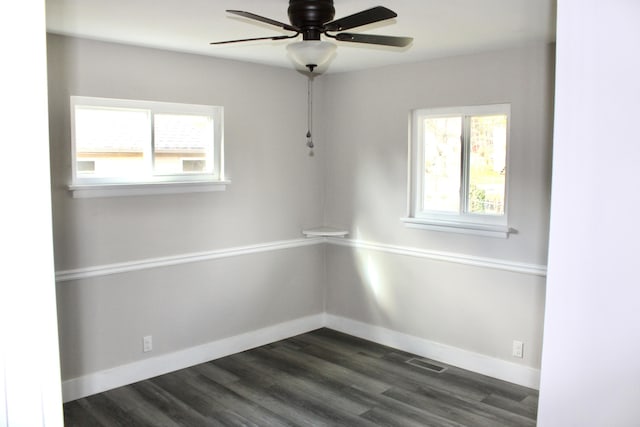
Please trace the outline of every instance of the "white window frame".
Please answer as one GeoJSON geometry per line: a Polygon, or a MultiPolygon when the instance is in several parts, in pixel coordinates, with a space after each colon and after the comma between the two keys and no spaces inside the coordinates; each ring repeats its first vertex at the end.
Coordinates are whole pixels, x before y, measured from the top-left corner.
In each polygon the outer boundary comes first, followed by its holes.
{"type": "MultiPolygon", "coordinates": [[[[223,107],[219,106],[122,99],[79,96],[70,96],[71,151],[72,181],[68,187],[74,198],[120,196],[212,191],[224,191],[230,182],[225,179],[224,168],[224,138],[223,107]],[[76,159],[75,110],[76,106],[89,106],[144,110],[150,111],[152,119],[154,114],[162,113],[171,114],[191,114],[206,115],[214,120],[213,173],[154,174],[150,172],[141,179],[133,179],[129,177],[95,177],[79,176],[77,168],[76,159]]],[[[144,149],[152,150],[154,142],[153,137],[153,118],[150,131],[152,136],[150,146],[144,149]]]]}
{"type": "Polygon", "coordinates": [[[408,197],[407,216],[401,219],[407,227],[494,237],[506,238],[512,230],[508,225],[509,177],[509,156],[511,141],[510,135],[511,115],[511,104],[493,104],[489,105],[417,109],[411,112],[410,119],[408,197]],[[463,122],[468,120],[470,116],[499,115],[504,113],[507,117],[507,134],[504,215],[475,214],[466,212],[468,195],[465,190],[468,186],[469,166],[469,137],[466,124],[463,127],[461,186],[462,199],[459,213],[448,213],[440,211],[424,211],[420,209],[422,203],[424,143],[423,138],[422,124],[425,118],[463,116],[463,122]]]}

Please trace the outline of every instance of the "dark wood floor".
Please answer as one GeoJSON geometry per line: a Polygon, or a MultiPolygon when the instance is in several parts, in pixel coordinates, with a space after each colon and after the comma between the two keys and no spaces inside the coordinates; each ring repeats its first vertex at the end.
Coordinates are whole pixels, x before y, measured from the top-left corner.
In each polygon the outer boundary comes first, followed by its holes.
{"type": "Polygon", "coordinates": [[[437,372],[417,356],[326,329],[312,332],[248,351],[64,404],[65,426],[342,426],[535,426],[538,395],[536,391],[431,361],[425,361],[447,369],[437,372]]]}

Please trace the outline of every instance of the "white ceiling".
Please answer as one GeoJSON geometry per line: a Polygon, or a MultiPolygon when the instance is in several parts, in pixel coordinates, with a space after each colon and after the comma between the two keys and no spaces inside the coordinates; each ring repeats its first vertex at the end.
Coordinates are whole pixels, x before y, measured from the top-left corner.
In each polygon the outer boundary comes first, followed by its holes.
{"type": "MultiPolygon", "coordinates": [[[[208,45],[212,41],[288,34],[275,27],[227,14],[226,9],[244,10],[279,21],[288,23],[287,0],[46,0],[48,32],[233,59],[291,68],[294,66],[286,55],[286,45],[293,40],[252,42],[217,46],[208,45]]],[[[345,72],[387,65],[504,48],[534,42],[549,42],[555,40],[555,20],[556,0],[334,0],[336,19],[375,6],[386,6],[399,14],[396,19],[350,30],[356,32],[414,37],[414,42],[407,48],[402,49],[338,42],[337,53],[330,64],[327,72],[345,72]]]]}

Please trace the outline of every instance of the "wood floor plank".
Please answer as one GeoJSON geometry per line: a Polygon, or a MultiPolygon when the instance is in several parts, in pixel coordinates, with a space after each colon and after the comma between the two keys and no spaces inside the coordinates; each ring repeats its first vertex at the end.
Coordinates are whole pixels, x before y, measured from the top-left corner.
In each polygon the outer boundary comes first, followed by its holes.
{"type": "Polygon", "coordinates": [[[239,380],[238,377],[211,363],[204,363],[187,369],[190,371],[194,371],[199,373],[222,385],[239,380]]]}
{"type": "MultiPolygon", "coordinates": [[[[457,383],[476,389],[480,392],[477,396],[496,394],[517,401],[524,399],[532,390],[492,378],[460,369],[434,360],[424,359],[434,364],[448,368],[444,376],[452,384],[457,383]]],[[[323,337],[333,342],[343,340],[349,343],[352,350],[362,350],[355,352],[375,356],[380,356],[385,359],[398,362],[401,367],[404,362],[416,357],[416,355],[380,345],[328,329],[321,329],[308,334],[314,337],[323,337]],[[377,347],[376,351],[371,350],[372,346],[377,347]]],[[[403,365],[415,373],[427,375],[436,378],[442,375],[408,365],[403,365]]]]}
{"type": "Polygon", "coordinates": [[[215,422],[210,422],[204,417],[188,405],[177,399],[171,394],[154,384],[151,380],[147,380],[132,385],[133,388],[147,401],[165,415],[178,424],[182,426],[200,426],[215,425],[215,422]]]}
{"type": "Polygon", "coordinates": [[[353,386],[376,393],[382,393],[392,386],[375,378],[367,376],[346,368],[339,364],[333,363],[309,354],[302,353],[299,351],[293,352],[285,348],[275,347],[272,351],[276,355],[291,364],[316,374],[336,381],[345,386],[353,386]]]}
{"type": "Polygon", "coordinates": [[[373,394],[354,388],[345,388],[343,392],[345,396],[349,396],[352,399],[360,399],[364,402],[369,402],[374,408],[361,416],[371,420],[376,417],[385,425],[389,424],[393,425],[397,424],[402,425],[401,420],[411,420],[411,423],[417,423],[424,426],[443,427],[458,427],[462,425],[445,417],[432,413],[423,408],[419,408],[408,404],[399,400],[394,399],[383,394],[373,394]],[[396,423],[392,422],[394,419],[399,422],[396,423]],[[382,417],[381,413],[387,414],[382,417]]]}
{"type": "Polygon", "coordinates": [[[331,351],[338,355],[346,356],[350,356],[357,353],[364,353],[374,357],[380,357],[387,352],[387,348],[383,346],[372,345],[373,343],[363,346],[359,338],[355,338],[350,342],[344,339],[340,339],[342,334],[336,333],[336,335],[325,333],[323,329],[299,336],[298,339],[307,344],[318,345],[331,351]]]}
{"type": "Polygon", "coordinates": [[[532,420],[535,420],[537,415],[537,406],[533,407],[527,405],[520,402],[515,402],[512,400],[499,395],[493,394],[482,400],[482,403],[506,410],[515,414],[521,415],[526,417],[532,420]]]}
{"type": "MultiPolygon", "coordinates": [[[[201,393],[205,394],[217,405],[237,414],[241,414],[248,420],[259,425],[265,425],[279,427],[294,426],[295,424],[256,403],[245,398],[224,385],[216,382],[205,376],[200,374],[196,371],[185,370],[181,375],[184,381],[187,382],[201,393]]],[[[227,382],[226,385],[234,383],[235,382],[227,382]]]]}
{"type": "Polygon", "coordinates": [[[361,405],[356,402],[352,402],[340,395],[341,384],[325,376],[318,375],[310,371],[302,369],[273,355],[273,350],[261,348],[252,350],[251,355],[257,356],[250,361],[256,375],[267,375],[271,377],[273,384],[272,388],[277,388],[295,393],[296,395],[305,396],[309,404],[318,403],[330,407],[337,413],[348,415],[358,415],[370,409],[370,407],[361,405]]]}
{"type": "Polygon", "coordinates": [[[406,363],[406,357],[402,356],[398,357],[397,354],[391,353],[384,356],[384,359],[396,362],[405,369],[417,374],[423,375],[431,378],[431,383],[434,384],[440,382],[446,383],[446,388],[451,389],[455,386],[468,392],[472,392],[479,398],[483,398],[489,395],[498,395],[514,401],[522,401],[532,391],[526,388],[495,379],[428,359],[424,359],[431,363],[442,366],[447,369],[441,373],[438,373],[420,368],[406,363]]]}
{"type": "Polygon", "coordinates": [[[133,411],[128,411],[123,408],[103,394],[99,394],[88,397],[80,403],[84,408],[88,412],[99,422],[95,425],[104,426],[111,426],[115,425],[120,426],[152,426],[149,420],[145,418],[140,414],[133,411]]]}
{"type": "Polygon", "coordinates": [[[413,390],[418,390],[426,381],[433,386],[441,388],[463,396],[480,401],[486,397],[488,393],[475,387],[470,387],[466,384],[449,383],[439,375],[430,373],[408,365],[406,366],[380,358],[373,357],[360,353],[354,354],[349,357],[345,357],[325,348],[314,346],[305,347],[302,351],[334,363],[339,364],[363,375],[372,377],[404,389],[413,390]]]}
{"type": "Polygon", "coordinates": [[[538,397],[538,393],[533,391],[526,398],[522,400],[519,404],[533,412],[537,414],[538,403],[539,401],[538,397]]]}
{"type": "Polygon", "coordinates": [[[65,404],[64,407],[64,421],[66,427],[100,426],[101,424],[99,420],[94,416],[93,412],[84,406],[81,401],[73,401],[65,404]]]}
{"type": "Polygon", "coordinates": [[[206,394],[200,392],[196,389],[188,382],[184,381],[178,376],[174,374],[170,374],[151,379],[152,383],[163,389],[166,393],[171,395],[177,401],[181,402],[183,407],[187,407],[192,411],[200,415],[206,420],[216,420],[219,412],[223,412],[225,408],[214,404],[206,394]]]}
{"type": "Polygon", "coordinates": [[[309,390],[300,386],[301,382],[291,380],[291,376],[285,372],[279,372],[263,362],[258,358],[245,352],[215,361],[221,367],[239,377],[240,381],[228,384],[225,386],[245,398],[261,405],[273,412],[282,416],[298,425],[307,425],[311,426],[322,425],[336,425],[336,418],[348,419],[356,426],[358,420],[336,413],[336,409],[315,400],[304,393],[309,390]]]}
{"type": "Polygon", "coordinates": [[[341,408],[328,404],[322,400],[306,394],[301,393],[293,388],[279,385],[275,385],[270,388],[270,393],[284,401],[288,402],[296,407],[303,408],[314,415],[323,425],[332,426],[370,427],[375,425],[360,417],[352,414],[341,408]]]}
{"type": "MultiPolygon", "coordinates": [[[[310,364],[302,361],[305,357],[296,357],[290,354],[284,355],[275,348],[266,353],[257,350],[256,354],[260,357],[262,363],[268,363],[272,369],[279,373],[278,384],[295,387],[301,391],[338,407],[350,413],[358,415],[372,408],[371,407],[351,401],[341,394],[341,390],[348,385],[364,383],[357,374],[343,371],[336,365],[326,364],[321,366],[319,370],[314,369],[310,364]]],[[[373,392],[382,392],[390,387],[385,383],[383,388],[378,386],[379,383],[369,380],[364,388],[373,392]]],[[[264,370],[270,368],[263,366],[264,370]]]]}
{"type": "Polygon", "coordinates": [[[410,414],[402,412],[393,412],[382,408],[376,407],[361,416],[378,426],[399,427],[422,427],[426,426],[435,427],[461,427],[464,425],[461,424],[446,422],[441,423],[440,421],[436,420],[413,419],[410,414]]]}
{"type": "Polygon", "coordinates": [[[463,399],[433,388],[425,387],[417,392],[394,388],[385,392],[385,395],[419,408],[427,408],[428,412],[440,415],[465,425],[495,427],[536,425],[530,419],[478,402],[463,399]]]}
{"type": "Polygon", "coordinates": [[[474,427],[535,426],[538,398],[537,391],[424,359],[447,368],[441,374],[406,362],[418,356],[327,329],[320,329],[315,331],[96,395],[66,403],[64,407],[65,425],[87,427],[137,426],[187,427],[210,426],[262,426],[266,427],[319,426],[395,426],[474,427]]]}
{"type": "Polygon", "coordinates": [[[130,387],[121,387],[103,393],[104,396],[116,404],[125,411],[133,413],[137,419],[143,420],[152,426],[175,427],[181,426],[169,417],[147,401],[136,391],[130,387]]]}
{"type": "Polygon", "coordinates": [[[316,424],[320,425],[320,421],[314,416],[303,409],[292,406],[273,395],[271,395],[269,387],[265,387],[251,383],[246,385],[243,380],[226,385],[226,387],[238,395],[257,404],[270,411],[277,414],[293,424],[299,426],[312,426],[316,424]]]}
{"type": "Polygon", "coordinates": [[[287,419],[298,426],[322,426],[351,425],[349,424],[337,424],[336,417],[332,415],[332,408],[326,407],[308,402],[298,395],[283,389],[277,385],[273,385],[266,388],[253,383],[247,384],[242,381],[230,384],[227,387],[242,396],[257,403],[275,413],[287,419]]]}
{"type": "Polygon", "coordinates": [[[389,352],[394,350],[393,348],[376,343],[327,328],[322,328],[309,333],[310,336],[321,337],[326,340],[329,340],[340,347],[351,348],[356,352],[368,354],[368,355],[381,357],[389,352]]]}

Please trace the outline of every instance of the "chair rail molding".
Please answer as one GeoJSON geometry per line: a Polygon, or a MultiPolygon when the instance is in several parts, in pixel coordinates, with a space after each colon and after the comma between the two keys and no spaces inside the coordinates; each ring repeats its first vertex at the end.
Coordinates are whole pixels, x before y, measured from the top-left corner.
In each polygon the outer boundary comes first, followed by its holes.
{"type": "Polygon", "coordinates": [[[479,257],[460,253],[456,253],[428,250],[417,248],[402,246],[344,238],[326,238],[327,242],[331,244],[359,249],[370,250],[400,255],[422,258],[439,261],[451,262],[479,267],[489,268],[519,273],[545,277],[546,276],[547,266],[541,265],[493,258],[479,257]]]}
{"type": "Polygon", "coordinates": [[[56,272],[56,282],[63,282],[135,271],[205,261],[253,254],[309,246],[324,243],[326,239],[320,238],[301,238],[297,239],[270,242],[238,247],[234,247],[222,249],[163,257],[145,259],[126,262],[86,267],[56,272]]]}
{"type": "Polygon", "coordinates": [[[66,270],[56,271],[56,279],[57,283],[142,270],[205,261],[301,247],[322,244],[336,245],[355,249],[372,250],[387,253],[455,263],[545,277],[547,269],[544,265],[533,264],[492,258],[479,257],[465,254],[427,250],[419,248],[408,247],[339,237],[310,237],[304,238],[276,241],[244,246],[227,248],[208,251],[145,259],[66,270]]]}

